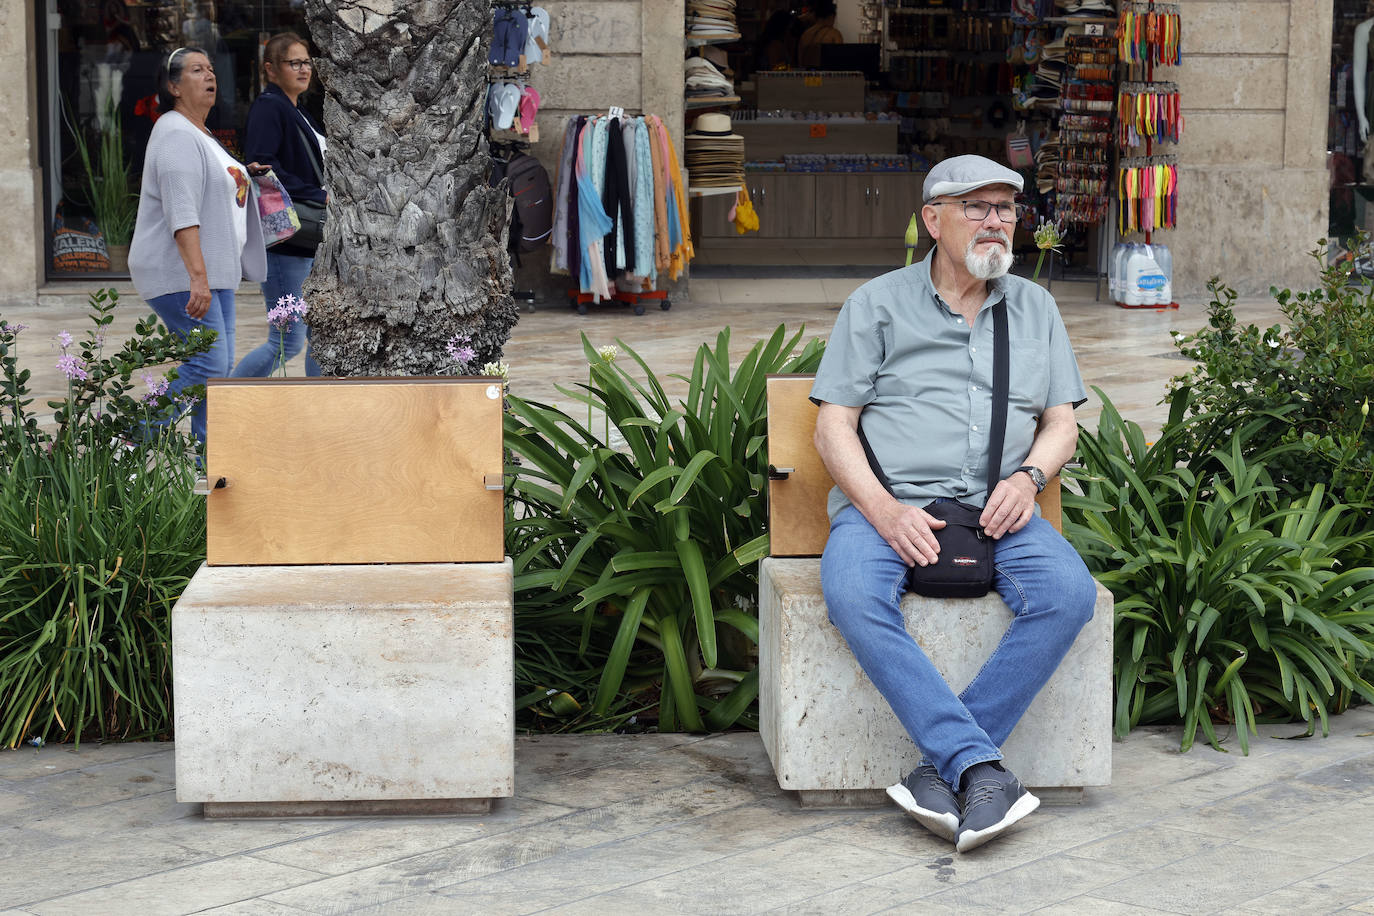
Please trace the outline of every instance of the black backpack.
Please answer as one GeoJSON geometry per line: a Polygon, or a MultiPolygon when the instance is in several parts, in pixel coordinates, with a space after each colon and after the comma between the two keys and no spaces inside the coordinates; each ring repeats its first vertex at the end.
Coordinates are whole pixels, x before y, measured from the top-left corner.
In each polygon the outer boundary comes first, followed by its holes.
{"type": "Polygon", "coordinates": [[[537,250],[549,242],[552,233],[554,213],[553,191],[548,173],[534,156],[523,153],[515,156],[504,164],[504,169],[493,169],[492,183],[497,184],[502,176],[510,179],[508,189],[515,201],[510,229],[510,248],[515,251],[530,252],[537,250]]]}

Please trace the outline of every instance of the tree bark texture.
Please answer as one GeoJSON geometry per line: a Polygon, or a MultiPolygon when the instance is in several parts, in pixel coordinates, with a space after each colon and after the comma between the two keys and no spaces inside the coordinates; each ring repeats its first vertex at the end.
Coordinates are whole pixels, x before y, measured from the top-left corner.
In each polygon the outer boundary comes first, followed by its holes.
{"type": "Polygon", "coordinates": [[[325,91],[323,117],[329,142],[325,158],[326,184],[330,193],[324,237],[304,293],[309,309],[313,354],[326,374],[353,376],[449,373],[454,367],[444,345],[456,335],[467,335],[477,354],[472,370],[499,356],[519,313],[511,296],[512,272],[504,240],[512,203],[506,191],[487,186],[491,161],[485,135],[486,76],[492,17],[488,0],[306,0],[307,19],[318,51],[316,72],[325,91]]]}

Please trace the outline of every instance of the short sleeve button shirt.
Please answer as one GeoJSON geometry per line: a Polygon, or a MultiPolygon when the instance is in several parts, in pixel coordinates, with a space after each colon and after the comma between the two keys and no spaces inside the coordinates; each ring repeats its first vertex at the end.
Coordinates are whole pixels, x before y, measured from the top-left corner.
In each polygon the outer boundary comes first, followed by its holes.
{"type": "MultiPolygon", "coordinates": [[[[1048,407],[1068,403],[1077,408],[1087,396],[1063,322],[1053,298],[1040,286],[1011,275],[989,282],[989,294],[971,326],[941,301],[929,279],[934,248],[923,262],[880,276],[857,289],[843,307],[831,335],[811,392],[813,401],[862,408],[861,427],[897,498],[919,506],[947,496],[979,506],[986,502],[987,452],[992,409],[993,324],[991,307],[1004,298],[1007,304],[1010,356],[1007,424],[999,478],[1005,478],[1026,461],[1040,415],[1048,407]]],[[[831,519],[850,502],[838,486],[830,494],[828,507],[831,519]]]]}

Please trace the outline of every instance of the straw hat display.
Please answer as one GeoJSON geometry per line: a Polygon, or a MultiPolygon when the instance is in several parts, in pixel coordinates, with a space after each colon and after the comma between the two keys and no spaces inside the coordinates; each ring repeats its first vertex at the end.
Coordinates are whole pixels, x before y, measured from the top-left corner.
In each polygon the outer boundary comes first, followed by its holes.
{"type": "Polygon", "coordinates": [[[708,113],[698,116],[684,136],[685,163],[689,173],[689,185],[699,188],[728,187],[743,184],[744,138],[734,133],[730,117],[722,113],[708,113]]]}

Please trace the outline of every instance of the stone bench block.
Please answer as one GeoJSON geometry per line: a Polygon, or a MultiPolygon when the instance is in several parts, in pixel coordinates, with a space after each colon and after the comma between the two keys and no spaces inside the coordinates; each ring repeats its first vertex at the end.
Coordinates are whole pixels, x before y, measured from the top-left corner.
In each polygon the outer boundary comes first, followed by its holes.
{"type": "Polygon", "coordinates": [[[509,559],[501,563],[328,566],[200,567],[172,612],[177,801],[206,803],[206,816],[473,812],[489,808],[489,799],[513,795],[514,761],[512,567],[509,559]]]}
{"type": "MultiPolygon", "coordinates": [[[[880,693],[863,672],[837,629],[829,621],[821,587],[819,559],[765,558],[760,572],[760,731],[781,788],[800,791],[802,803],[847,805],[882,802],[880,790],[898,781],[919,761],[919,752],[880,693]]],[[[1053,790],[1045,800],[1072,801],[1084,786],[1106,785],[1111,781],[1113,596],[1099,584],[1093,619],[1084,628],[1060,668],[1037,697],[1002,749],[1008,766],[1030,787],[1053,790]]],[[[977,599],[932,599],[908,593],[901,605],[908,629],[956,692],[972,680],[999,642],[1013,616],[997,593],[977,599]]]]}

